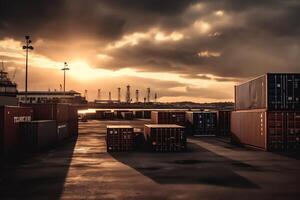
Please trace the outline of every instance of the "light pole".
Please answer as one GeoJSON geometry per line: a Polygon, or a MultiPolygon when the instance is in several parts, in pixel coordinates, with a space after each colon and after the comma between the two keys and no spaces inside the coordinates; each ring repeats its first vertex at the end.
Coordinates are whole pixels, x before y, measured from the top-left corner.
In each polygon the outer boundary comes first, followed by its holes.
{"type": "Polygon", "coordinates": [[[64,62],[64,68],[60,70],[63,70],[64,72],[64,80],[63,89],[65,95],[65,86],[66,74],[66,70],[70,70],[68,67],[68,66],[67,62],[64,62]]]}
{"type": "Polygon", "coordinates": [[[26,52],[26,66],[25,64],[26,69],[25,82],[25,103],[27,103],[28,86],[28,56],[29,50],[33,50],[34,49],[32,45],[29,45],[33,42],[30,40],[30,36],[25,36],[26,43],[23,47],[24,50],[25,48],[26,52]]]}

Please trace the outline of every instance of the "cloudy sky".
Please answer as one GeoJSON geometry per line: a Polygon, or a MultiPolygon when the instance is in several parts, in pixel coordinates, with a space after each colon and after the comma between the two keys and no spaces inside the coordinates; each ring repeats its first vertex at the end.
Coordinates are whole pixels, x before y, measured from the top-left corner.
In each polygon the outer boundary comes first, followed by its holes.
{"type": "Polygon", "coordinates": [[[30,35],[35,49],[30,54],[29,90],[39,90],[58,89],[63,80],[62,68],[64,61],[68,62],[71,70],[67,72],[67,88],[82,92],[87,88],[89,100],[97,97],[97,88],[102,90],[102,99],[107,99],[109,90],[116,99],[117,88],[121,87],[124,95],[126,85],[130,83],[133,94],[136,89],[140,90],[142,100],[147,87],[151,88],[152,95],[157,92],[160,101],[192,101],[201,102],[224,101],[232,101],[234,84],[267,72],[300,72],[300,0],[294,0],[110,0],[0,0],[0,59],[4,61],[6,70],[10,72],[10,76],[18,83],[21,91],[24,87],[24,52],[22,48],[24,41],[24,35],[30,35]]]}

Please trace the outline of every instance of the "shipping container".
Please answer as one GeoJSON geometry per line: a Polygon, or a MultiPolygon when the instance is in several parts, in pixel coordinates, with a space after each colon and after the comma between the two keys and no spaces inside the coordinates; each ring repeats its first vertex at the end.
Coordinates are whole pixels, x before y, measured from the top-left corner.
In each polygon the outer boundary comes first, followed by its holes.
{"type": "Polygon", "coordinates": [[[185,124],[185,119],[186,115],[184,111],[152,111],[151,114],[151,123],[154,124],[175,124],[184,126],[185,124]]]}
{"type": "Polygon", "coordinates": [[[53,103],[40,103],[36,104],[22,104],[23,106],[32,108],[34,112],[33,120],[55,120],[59,123],[65,122],[69,120],[69,104],[53,103]]]}
{"type": "Polygon", "coordinates": [[[13,153],[17,153],[20,148],[21,142],[20,135],[19,130],[20,132],[20,122],[24,122],[31,121],[33,117],[33,110],[30,108],[24,107],[4,106],[0,106],[0,155],[10,155],[13,153]]]}
{"type": "Polygon", "coordinates": [[[68,121],[68,128],[69,134],[68,132],[69,137],[77,138],[78,136],[78,120],[71,120],[73,121],[68,121]]]}
{"type": "Polygon", "coordinates": [[[128,120],[133,120],[133,112],[131,111],[125,111],[127,112],[122,112],[121,114],[123,119],[128,120]]]}
{"type": "Polygon", "coordinates": [[[24,122],[20,123],[20,131],[22,143],[22,146],[25,151],[36,151],[47,148],[57,143],[58,138],[57,137],[57,126],[56,121],[52,120],[42,120],[38,121],[24,122]]]}
{"type": "Polygon", "coordinates": [[[106,111],[102,110],[97,110],[95,116],[96,114],[96,119],[104,119],[105,118],[104,113],[106,111]]]}
{"type": "Polygon", "coordinates": [[[218,120],[217,125],[218,123],[218,128],[217,135],[220,136],[229,136],[230,134],[230,125],[231,121],[230,123],[231,117],[231,111],[227,110],[221,110],[217,112],[218,116],[218,120]]]}
{"type": "Polygon", "coordinates": [[[118,119],[122,119],[123,118],[122,113],[125,112],[131,112],[128,110],[115,110],[114,112],[114,116],[118,119]]]}
{"type": "Polygon", "coordinates": [[[148,149],[152,151],[159,152],[173,152],[184,151],[186,148],[186,139],[185,128],[182,126],[177,125],[173,124],[150,124],[144,126],[144,136],[148,149]]]}
{"type": "Polygon", "coordinates": [[[108,112],[104,112],[104,119],[109,120],[113,120],[114,118],[114,113],[110,111],[108,112]]]}
{"type": "Polygon", "coordinates": [[[145,143],[144,132],[142,128],[134,128],[134,139],[133,137],[134,149],[137,150],[141,150],[139,151],[145,150],[145,143]]]}
{"type": "Polygon", "coordinates": [[[143,111],[134,111],[134,117],[137,118],[144,118],[143,115],[143,111]]]}
{"type": "Polygon", "coordinates": [[[68,116],[68,121],[78,120],[78,107],[71,105],[69,105],[68,108],[69,111],[68,116]]]}
{"type": "Polygon", "coordinates": [[[133,137],[134,139],[134,129],[132,126],[124,125],[109,125],[111,126],[107,126],[106,142],[107,146],[107,151],[109,152],[128,151],[132,151],[134,146],[133,137]]]}
{"type": "Polygon", "coordinates": [[[148,110],[144,110],[143,113],[143,118],[147,119],[151,119],[151,111],[148,110]]]}
{"type": "Polygon", "coordinates": [[[300,117],[300,112],[286,111],[268,111],[264,109],[258,109],[260,110],[236,111],[232,112],[231,119],[231,132],[233,141],[236,142],[252,146],[268,151],[288,151],[299,150],[300,144],[300,125],[299,121],[300,117]]]}
{"type": "Polygon", "coordinates": [[[57,126],[57,135],[58,141],[62,141],[70,137],[70,133],[68,129],[69,127],[68,128],[68,123],[64,122],[66,123],[58,123],[57,126]]]}
{"type": "Polygon", "coordinates": [[[265,109],[272,111],[289,111],[300,110],[300,73],[281,73],[269,73],[259,77],[242,84],[235,86],[235,110],[265,109]]]}
{"type": "Polygon", "coordinates": [[[189,130],[188,131],[193,134],[191,135],[200,136],[215,136],[217,132],[218,128],[217,119],[217,112],[211,111],[188,111],[187,113],[186,111],[187,126],[189,130]]]}

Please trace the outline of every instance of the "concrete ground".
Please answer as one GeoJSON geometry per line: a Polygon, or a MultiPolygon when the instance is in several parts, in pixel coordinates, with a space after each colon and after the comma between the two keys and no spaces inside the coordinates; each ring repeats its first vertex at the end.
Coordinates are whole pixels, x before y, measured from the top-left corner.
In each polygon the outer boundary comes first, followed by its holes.
{"type": "Polygon", "coordinates": [[[233,146],[223,141],[212,138],[194,138],[188,140],[188,151],[181,153],[155,153],[139,152],[107,153],[105,142],[106,124],[131,124],[138,128],[148,121],[140,121],[91,121],[84,123],[80,123],[80,133],[77,141],[71,141],[50,151],[35,154],[31,157],[18,162],[1,166],[0,191],[0,199],[95,199],[108,200],[115,199],[120,200],[124,199],[137,200],[216,199],[260,199],[264,200],[271,199],[299,199],[300,193],[300,161],[289,154],[283,155],[247,149],[233,146]]]}

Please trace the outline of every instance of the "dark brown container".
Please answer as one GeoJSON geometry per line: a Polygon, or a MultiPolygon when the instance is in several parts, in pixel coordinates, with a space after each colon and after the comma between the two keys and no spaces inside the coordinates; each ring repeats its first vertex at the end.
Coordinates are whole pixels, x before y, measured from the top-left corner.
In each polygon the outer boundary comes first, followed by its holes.
{"type": "Polygon", "coordinates": [[[125,112],[131,112],[128,110],[116,110],[115,109],[114,114],[117,119],[122,119],[123,118],[122,113],[125,112]]]}
{"type": "Polygon", "coordinates": [[[231,119],[231,131],[233,140],[240,143],[256,147],[268,151],[286,151],[299,150],[300,144],[300,126],[299,122],[300,114],[299,112],[287,111],[268,111],[264,109],[259,110],[237,111],[232,112],[231,119]]]}
{"type": "Polygon", "coordinates": [[[152,111],[151,114],[151,123],[154,124],[175,124],[184,126],[185,124],[185,112],[183,111],[152,111]]]}
{"type": "Polygon", "coordinates": [[[211,111],[188,111],[187,113],[186,111],[187,127],[189,132],[193,134],[191,135],[204,136],[215,136],[217,132],[218,127],[217,124],[217,112],[211,111]]]}
{"type": "Polygon", "coordinates": [[[131,111],[127,111],[129,112],[122,112],[121,114],[123,119],[128,120],[133,120],[133,112],[131,111]]]}
{"type": "Polygon", "coordinates": [[[177,125],[173,124],[150,124],[144,126],[144,135],[147,146],[148,146],[149,150],[159,152],[175,152],[182,151],[186,149],[186,139],[185,128],[182,126],[177,125]]]}
{"type": "Polygon", "coordinates": [[[143,118],[147,119],[151,119],[151,111],[148,110],[144,110],[143,113],[143,118]]]}
{"type": "Polygon", "coordinates": [[[267,109],[271,111],[291,111],[300,110],[300,73],[269,73],[239,85],[235,87],[235,110],[263,109],[267,109]]]}
{"type": "Polygon", "coordinates": [[[104,112],[104,119],[109,120],[113,120],[114,118],[114,113],[109,111],[110,112],[104,112]]]}
{"type": "Polygon", "coordinates": [[[76,106],[70,105],[68,107],[69,112],[68,115],[68,121],[78,120],[78,108],[76,106]]]}
{"type": "Polygon", "coordinates": [[[230,123],[231,117],[231,111],[227,110],[221,110],[217,112],[218,116],[218,128],[217,135],[220,136],[229,136],[230,134],[230,125],[231,121],[230,123]]]}
{"type": "Polygon", "coordinates": [[[0,154],[7,155],[12,153],[16,153],[19,149],[21,144],[20,133],[19,134],[20,129],[19,128],[20,122],[22,122],[31,121],[33,116],[33,112],[31,108],[22,107],[4,106],[0,106],[0,154]]]}
{"type": "Polygon", "coordinates": [[[106,111],[102,110],[100,110],[96,111],[96,112],[95,116],[96,114],[96,119],[104,119],[105,117],[104,116],[104,112],[106,111]]]}
{"type": "Polygon", "coordinates": [[[143,118],[143,111],[134,111],[134,117],[137,118],[143,118]]]}
{"type": "Polygon", "coordinates": [[[78,136],[78,120],[71,120],[73,121],[69,121],[68,124],[68,128],[69,134],[68,132],[69,137],[77,138],[78,136]]]}
{"type": "Polygon", "coordinates": [[[22,142],[23,149],[26,151],[36,151],[50,147],[57,143],[57,126],[56,121],[52,120],[40,120],[42,121],[38,121],[24,122],[20,123],[20,130],[22,142]]]}
{"type": "Polygon", "coordinates": [[[59,142],[71,137],[70,135],[68,123],[64,122],[65,123],[58,123],[57,126],[57,137],[59,142]]]}
{"type": "Polygon", "coordinates": [[[59,123],[66,122],[69,120],[69,104],[54,104],[50,103],[52,104],[22,104],[23,106],[32,108],[34,112],[33,120],[55,120],[59,123]]]}
{"type": "Polygon", "coordinates": [[[107,126],[107,132],[106,136],[107,150],[109,152],[128,151],[132,151],[134,146],[134,128],[130,126],[124,125],[120,125],[116,126],[107,126]]]}

